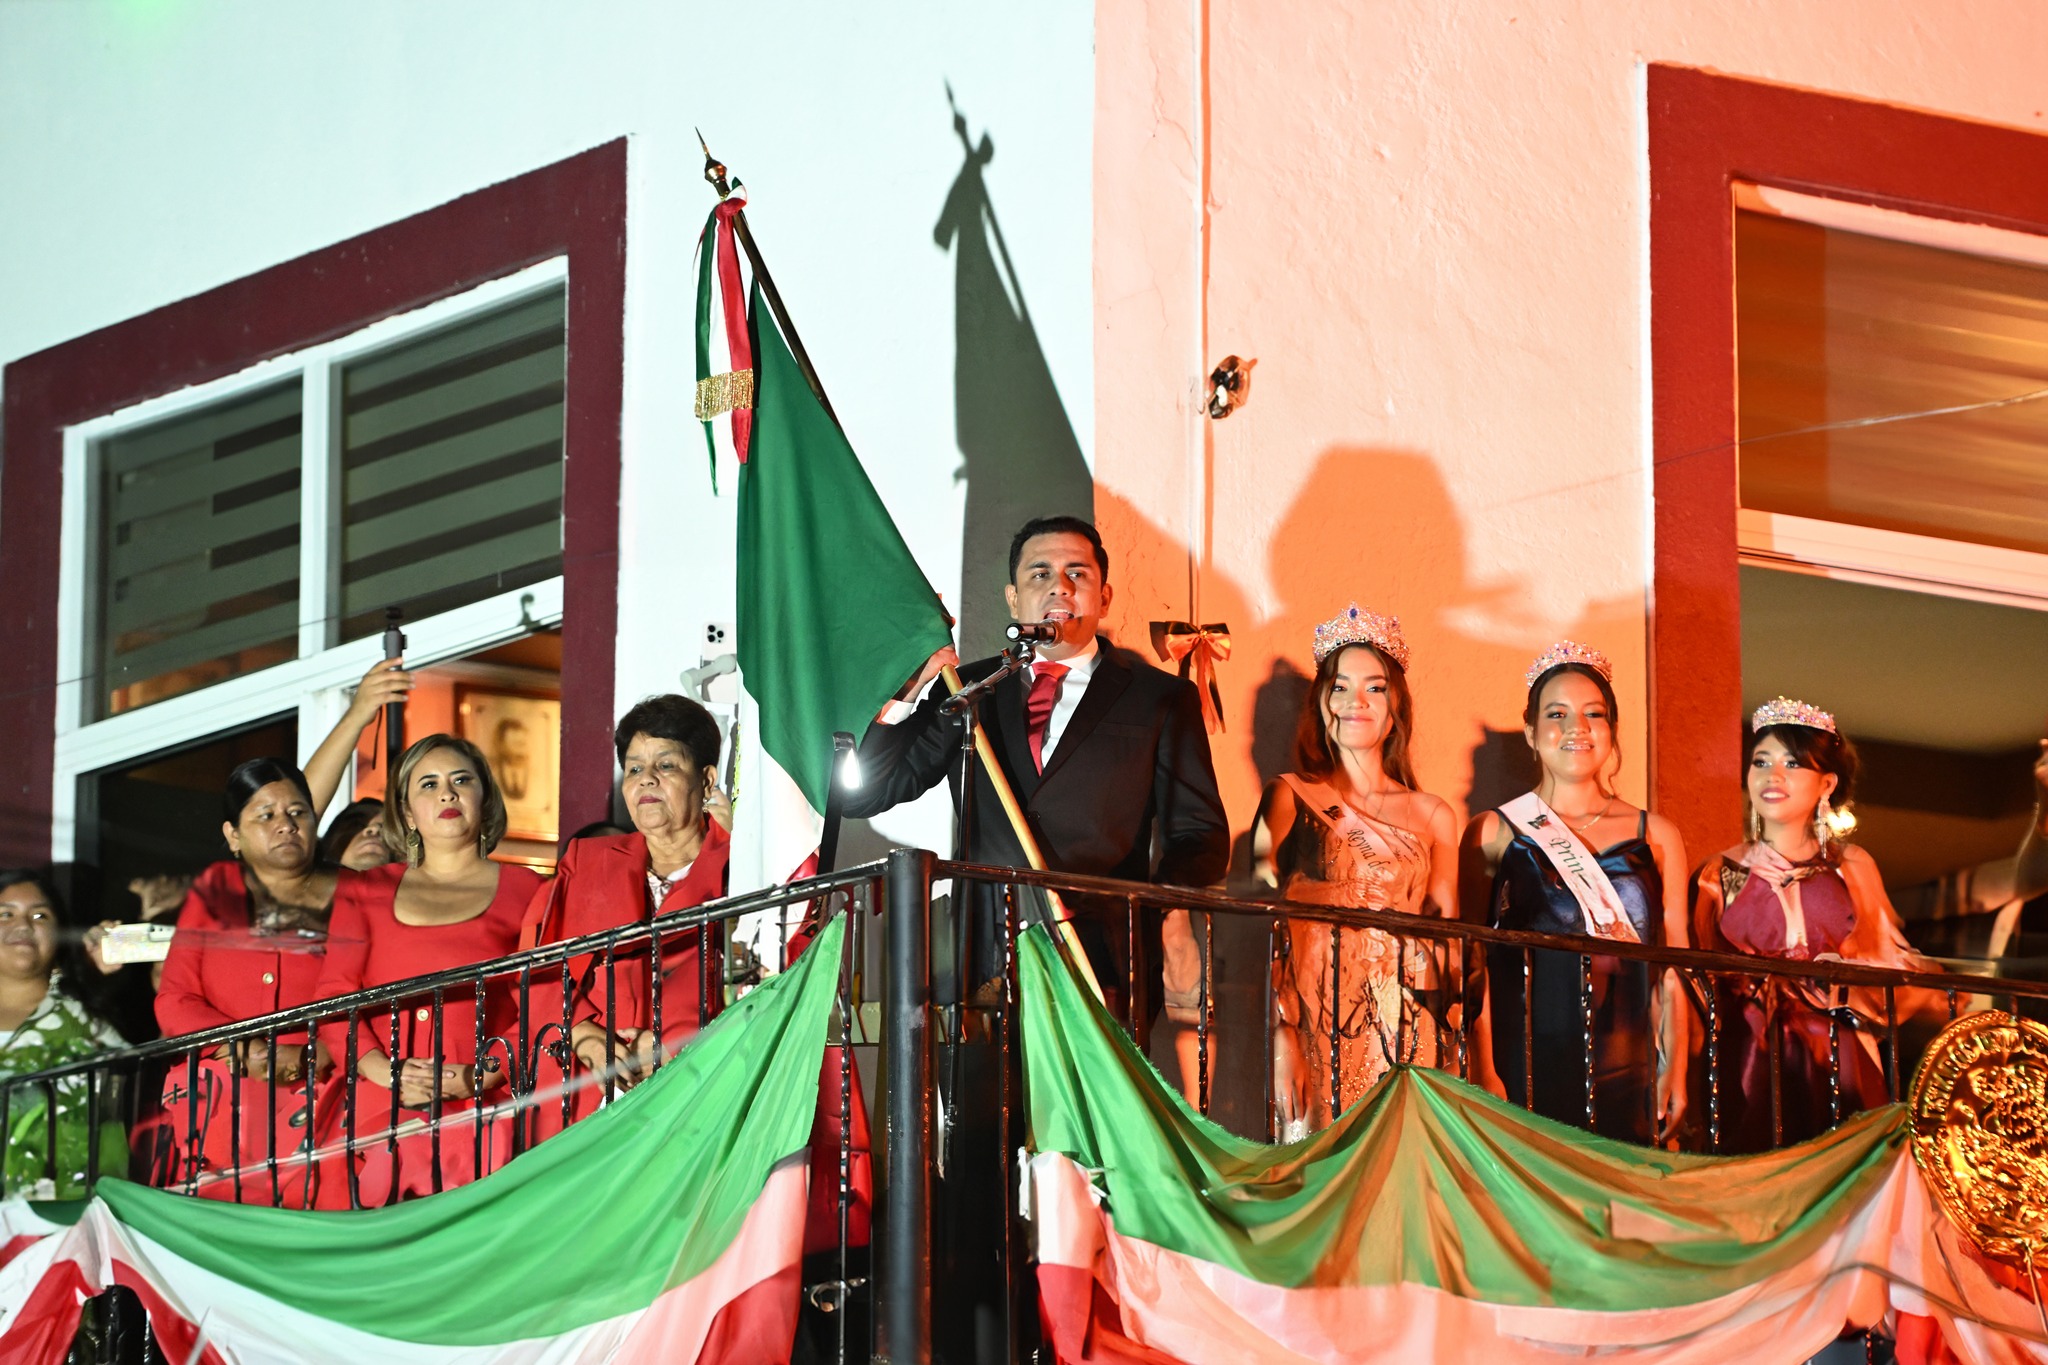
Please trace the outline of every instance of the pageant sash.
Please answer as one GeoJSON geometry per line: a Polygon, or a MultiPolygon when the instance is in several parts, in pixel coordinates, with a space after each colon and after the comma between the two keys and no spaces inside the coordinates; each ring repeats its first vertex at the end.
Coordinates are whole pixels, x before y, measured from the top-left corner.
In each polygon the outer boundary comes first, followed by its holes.
{"type": "Polygon", "coordinates": [[[1588,933],[1595,937],[1630,943],[1641,942],[1613,885],[1594,854],[1550,807],[1532,790],[1498,808],[1505,818],[1540,849],[1580,904],[1588,933]]]}
{"type": "MultiPolygon", "coordinates": [[[[1368,862],[1392,863],[1398,859],[1387,840],[1329,786],[1303,779],[1292,773],[1283,773],[1282,777],[1299,801],[1332,829],[1340,841],[1352,848],[1368,862]]],[[[1374,907],[1392,909],[1404,907],[1374,907]]]]}

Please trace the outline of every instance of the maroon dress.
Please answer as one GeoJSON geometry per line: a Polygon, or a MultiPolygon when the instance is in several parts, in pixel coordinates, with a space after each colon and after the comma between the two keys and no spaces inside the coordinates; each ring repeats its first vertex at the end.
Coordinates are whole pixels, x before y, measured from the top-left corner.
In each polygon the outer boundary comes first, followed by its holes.
{"type": "MultiPolygon", "coordinates": [[[[1839,1052],[1839,1111],[1842,1117],[1889,1102],[1889,1092],[1871,1035],[1848,1008],[1831,1009],[1827,993],[1818,984],[1785,978],[1723,978],[1718,983],[1723,1151],[1755,1152],[1817,1136],[1835,1122],[1831,1075],[1839,1052]],[[1779,1135],[1773,1132],[1770,1067],[1774,1024],[1779,1062],[1779,1135]],[[1839,1041],[1830,1041],[1831,1016],[1839,1041]]],[[[1700,946],[1790,961],[1811,961],[1823,955],[1847,956],[1859,922],[1859,908],[1837,865],[1826,860],[1788,865],[1797,895],[1786,899],[1768,876],[1723,855],[1703,871],[1698,930],[1700,946]]]]}

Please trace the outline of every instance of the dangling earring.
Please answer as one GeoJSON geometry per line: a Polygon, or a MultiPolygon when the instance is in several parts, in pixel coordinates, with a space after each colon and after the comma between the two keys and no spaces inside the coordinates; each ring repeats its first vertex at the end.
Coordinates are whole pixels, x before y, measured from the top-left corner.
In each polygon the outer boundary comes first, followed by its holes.
{"type": "Polygon", "coordinates": [[[1761,818],[1753,801],[1746,801],[1746,830],[1747,840],[1752,843],[1761,842],[1763,835],[1761,818]]]}
{"type": "Polygon", "coordinates": [[[423,839],[416,827],[407,827],[405,836],[407,865],[416,867],[422,864],[424,852],[423,839]]]}
{"type": "Polygon", "coordinates": [[[1817,803],[1814,820],[1814,830],[1816,838],[1824,852],[1833,838],[1833,831],[1829,821],[1831,807],[1827,795],[1823,794],[1817,803]]]}

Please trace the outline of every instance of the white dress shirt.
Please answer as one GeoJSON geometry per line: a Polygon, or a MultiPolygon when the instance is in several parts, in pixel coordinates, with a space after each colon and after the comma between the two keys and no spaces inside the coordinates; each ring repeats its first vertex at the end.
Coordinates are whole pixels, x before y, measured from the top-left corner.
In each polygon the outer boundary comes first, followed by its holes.
{"type": "MultiPolygon", "coordinates": [[[[1068,670],[1061,680],[1041,752],[1048,762],[1086,690],[1100,656],[1100,639],[1092,636],[1083,651],[1065,660],[1055,661],[1064,664],[1068,670]]],[[[877,720],[884,724],[897,724],[914,710],[912,703],[892,699],[883,709],[877,720]]],[[[1023,678],[1028,696],[1032,670],[1026,669],[1023,678]]],[[[937,680],[927,686],[937,686],[937,680]]]]}

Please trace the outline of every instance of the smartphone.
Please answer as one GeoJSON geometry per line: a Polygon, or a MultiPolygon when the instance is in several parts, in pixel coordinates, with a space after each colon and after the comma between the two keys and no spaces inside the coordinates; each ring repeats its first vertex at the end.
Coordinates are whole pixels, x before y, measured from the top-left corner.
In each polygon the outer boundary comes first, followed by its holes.
{"type": "Polygon", "coordinates": [[[100,958],[108,964],[151,963],[166,960],[176,926],[156,923],[126,923],[107,930],[101,941],[100,958]]]}

